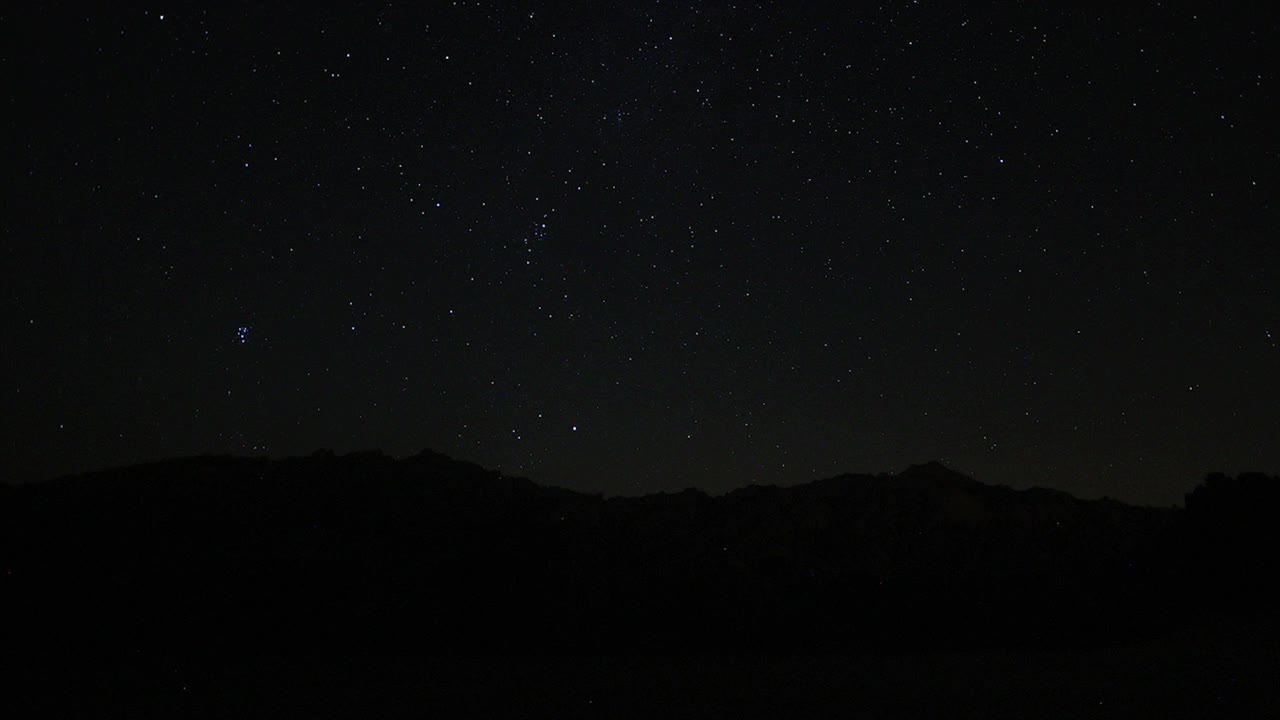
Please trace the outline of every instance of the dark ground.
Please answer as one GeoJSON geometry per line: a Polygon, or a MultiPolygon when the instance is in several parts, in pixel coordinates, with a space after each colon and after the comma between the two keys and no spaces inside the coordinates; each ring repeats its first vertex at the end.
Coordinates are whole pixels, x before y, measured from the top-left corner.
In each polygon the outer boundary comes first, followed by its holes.
{"type": "Polygon", "coordinates": [[[1274,550],[1280,477],[1211,475],[1188,495],[1186,509],[1142,507],[983,484],[933,463],[895,475],[843,476],[790,488],[751,486],[716,498],[697,492],[609,499],[543,487],[428,452],[399,461],[377,453],[285,459],[191,458],[0,489],[0,612],[5,618],[0,667],[12,688],[4,697],[5,717],[752,717],[1280,717],[1280,591],[1274,550]]]}
{"type": "Polygon", "coordinates": [[[843,655],[537,656],[258,658],[223,665],[156,658],[79,670],[47,665],[18,669],[20,674],[39,682],[18,686],[16,710],[56,710],[61,717],[397,717],[725,718],[811,716],[881,718],[1276,718],[1280,701],[1274,682],[1280,675],[1280,660],[1274,623],[1220,619],[1169,638],[1104,649],[1061,651],[989,651],[843,655]]]}

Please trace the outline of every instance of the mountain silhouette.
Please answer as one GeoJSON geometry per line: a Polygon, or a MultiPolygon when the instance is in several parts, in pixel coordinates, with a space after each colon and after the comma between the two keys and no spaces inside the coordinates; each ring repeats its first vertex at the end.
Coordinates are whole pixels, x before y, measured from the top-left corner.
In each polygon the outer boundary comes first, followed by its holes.
{"type": "MultiPolygon", "coordinates": [[[[747,486],[715,498],[698,491],[610,498],[541,486],[428,451],[400,460],[372,451],[339,456],[324,452],[293,459],[198,457],[109,470],[6,489],[0,497],[5,595],[22,623],[13,641],[32,647],[145,648],[182,644],[215,652],[350,650],[547,650],[590,651],[902,649],[1101,645],[1159,631],[1178,621],[1205,576],[1256,601],[1274,594],[1274,575],[1211,562],[1216,555],[1257,556],[1230,544],[1264,540],[1240,528],[1238,504],[1201,499],[1240,493],[1221,478],[1189,496],[1189,511],[1136,507],[1110,500],[1079,500],[1063,492],[986,485],[935,462],[913,466],[895,475],[845,475],[791,487],[747,486]],[[1217,532],[1216,507],[1228,506],[1232,531],[1217,532]]],[[[1242,487],[1274,489],[1274,478],[1250,478],[1242,487]]]]}

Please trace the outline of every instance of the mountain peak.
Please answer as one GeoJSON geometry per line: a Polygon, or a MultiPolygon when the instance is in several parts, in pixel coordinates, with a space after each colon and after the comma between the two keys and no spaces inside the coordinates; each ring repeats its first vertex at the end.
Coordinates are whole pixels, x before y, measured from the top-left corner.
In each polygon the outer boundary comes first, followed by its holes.
{"type": "Polygon", "coordinates": [[[971,484],[979,482],[934,460],[920,464],[910,465],[904,470],[898,474],[898,478],[913,478],[930,479],[941,481],[961,482],[965,484],[971,484]]]}

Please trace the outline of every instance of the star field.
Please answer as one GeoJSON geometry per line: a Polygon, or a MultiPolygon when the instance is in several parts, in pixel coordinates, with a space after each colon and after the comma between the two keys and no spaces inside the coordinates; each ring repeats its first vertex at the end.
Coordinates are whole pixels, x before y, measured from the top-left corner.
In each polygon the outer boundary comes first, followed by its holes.
{"type": "Polygon", "coordinates": [[[257,5],[27,9],[4,17],[11,158],[1,316],[9,350],[0,462],[19,480],[194,452],[285,455],[373,447],[404,455],[427,447],[538,481],[608,494],[793,482],[937,459],[983,480],[1169,505],[1206,473],[1280,467],[1280,321],[1274,20],[1228,9],[1163,4],[1109,10],[907,2],[863,7],[805,3],[500,3],[452,2],[293,13],[257,5]]]}

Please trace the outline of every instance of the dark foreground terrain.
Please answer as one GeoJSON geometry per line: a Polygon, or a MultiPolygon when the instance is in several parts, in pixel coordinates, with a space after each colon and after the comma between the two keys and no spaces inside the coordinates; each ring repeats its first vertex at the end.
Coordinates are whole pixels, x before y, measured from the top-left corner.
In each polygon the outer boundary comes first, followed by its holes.
{"type": "Polygon", "coordinates": [[[844,476],[789,488],[750,486],[716,498],[697,492],[610,499],[535,485],[428,452],[399,461],[374,452],[285,460],[206,458],[178,460],[0,489],[6,675],[20,688],[5,704],[30,710],[55,707],[70,715],[170,716],[549,715],[568,717],[769,717],[860,712],[867,717],[1276,717],[1280,670],[1274,516],[1280,480],[1260,475],[1212,476],[1188,495],[1186,510],[1139,508],[1108,500],[1082,501],[1060,492],[987,486],[932,463],[896,475],[844,476]]]}

